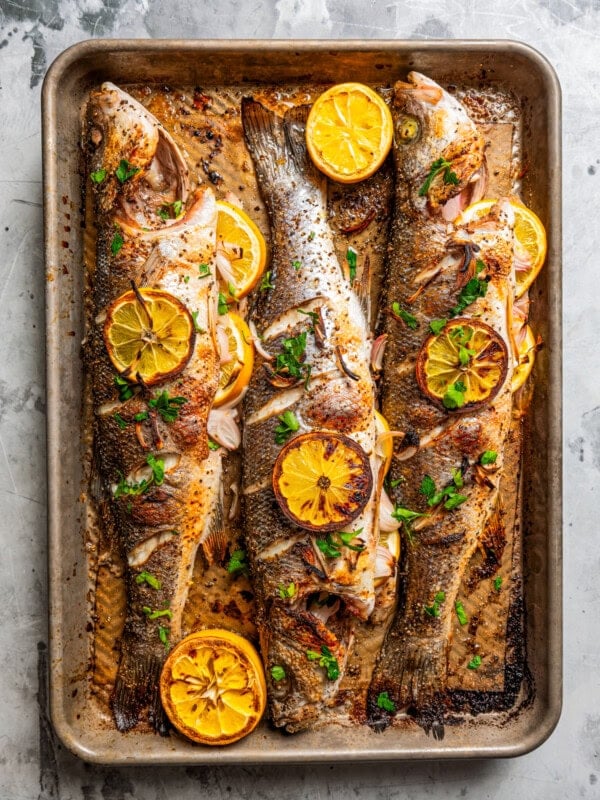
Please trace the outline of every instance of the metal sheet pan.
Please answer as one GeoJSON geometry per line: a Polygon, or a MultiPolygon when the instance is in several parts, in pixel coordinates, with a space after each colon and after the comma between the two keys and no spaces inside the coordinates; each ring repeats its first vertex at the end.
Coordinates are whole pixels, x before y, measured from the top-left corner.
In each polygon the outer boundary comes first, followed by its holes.
{"type": "Polygon", "coordinates": [[[97,40],[83,42],[64,52],[49,69],[43,89],[43,135],[47,301],[48,478],[51,689],[51,717],[64,746],[88,761],[116,764],[200,764],[359,761],[506,756],[524,754],[545,741],[560,716],[562,693],[561,319],[561,166],[560,89],[554,70],[540,54],[522,43],[506,41],[189,41],[97,40]],[[240,85],[248,82],[357,81],[387,84],[402,76],[413,67],[444,83],[509,88],[524,107],[523,148],[527,171],[523,178],[523,199],[539,213],[549,232],[547,265],[535,285],[532,318],[546,345],[536,364],[536,389],[527,424],[523,520],[524,588],[528,670],[535,688],[529,704],[501,723],[485,715],[448,727],[439,741],[412,724],[377,734],[365,727],[333,727],[286,737],[263,724],[251,737],[225,749],[200,748],[175,737],[164,739],[150,733],[119,734],[108,721],[99,718],[89,700],[89,581],[85,531],[89,516],[83,486],[85,449],[81,419],[83,379],[80,347],[84,329],[83,292],[83,218],[79,151],[80,111],[91,87],[107,79],[123,85],[142,81],[184,85],[240,85]]]}

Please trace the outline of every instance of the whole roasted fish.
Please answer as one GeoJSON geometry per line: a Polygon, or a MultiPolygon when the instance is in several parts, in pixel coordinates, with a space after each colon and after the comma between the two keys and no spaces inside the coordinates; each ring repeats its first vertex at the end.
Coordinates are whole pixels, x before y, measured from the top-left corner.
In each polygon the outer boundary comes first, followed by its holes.
{"type": "Polygon", "coordinates": [[[120,663],[111,703],[117,729],[126,731],[138,723],[142,710],[149,706],[149,720],[162,734],[167,730],[158,692],[159,673],[168,650],[182,635],[182,616],[198,544],[209,550],[220,547],[221,451],[209,450],[208,419],[219,377],[219,355],[215,332],[218,292],[213,261],[216,244],[217,207],[213,191],[202,187],[189,197],[187,174],[183,159],[171,137],[137,101],[110,83],[91,93],[85,131],[97,226],[97,259],[93,277],[94,314],[86,365],[92,377],[94,410],[94,458],[98,476],[100,509],[105,526],[126,563],[127,615],[120,646],[120,663]],[[106,349],[104,325],[112,303],[126,292],[134,293],[149,342],[156,336],[144,291],[159,290],[185,307],[195,322],[190,355],[184,367],[149,386],[133,371],[118,372],[106,349]]]}
{"type": "Polygon", "coordinates": [[[375,452],[374,385],[369,371],[370,337],[361,303],[336,258],[331,230],[327,222],[326,182],[307,157],[305,146],[306,108],[290,109],[283,119],[253,100],[245,99],[241,107],[244,133],[270,219],[272,239],[272,266],[250,316],[262,341],[245,404],[243,490],[247,547],[257,599],[261,648],[268,675],[272,720],[294,732],[315,722],[325,707],[334,703],[352,639],[353,618],[367,619],[375,603],[374,577],[377,540],[376,487],[360,516],[351,524],[357,535],[352,549],[337,540],[338,548],[327,548],[323,535],[309,533],[287,520],[277,504],[272,487],[273,468],[283,444],[276,430],[287,412],[292,414],[293,437],[308,432],[329,431],[347,435],[366,452],[375,478],[380,464],[375,452]],[[277,355],[295,351],[301,380],[277,368],[277,355]]]}
{"type": "MultiPolygon", "coordinates": [[[[388,634],[375,669],[369,696],[370,721],[377,727],[386,727],[394,710],[431,708],[446,688],[447,659],[458,589],[469,559],[486,525],[502,523],[502,500],[498,489],[503,470],[503,451],[511,420],[511,378],[515,361],[511,332],[512,301],[514,293],[513,242],[513,216],[508,201],[497,204],[487,217],[457,231],[447,224],[466,203],[481,196],[485,181],[483,140],[461,104],[434,82],[416,73],[409,73],[408,83],[396,83],[391,107],[395,125],[396,203],[388,254],[383,328],[388,337],[383,361],[382,410],[397,436],[390,477],[396,517],[404,523],[405,576],[399,613],[388,634]],[[468,372],[475,357],[474,337],[480,334],[492,342],[483,354],[481,376],[496,359],[502,365],[494,392],[482,403],[464,403],[466,387],[458,378],[443,397],[429,394],[423,359],[435,337],[443,336],[459,356],[458,369],[468,372]]],[[[451,370],[450,361],[439,366],[438,379],[451,370]]]]}

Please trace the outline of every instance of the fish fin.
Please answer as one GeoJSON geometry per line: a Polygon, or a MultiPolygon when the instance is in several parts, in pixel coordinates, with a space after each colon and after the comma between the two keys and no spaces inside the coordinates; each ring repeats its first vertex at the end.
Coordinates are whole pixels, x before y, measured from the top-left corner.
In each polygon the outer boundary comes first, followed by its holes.
{"type": "Polygon", "coordinates": [[[313,180],[321,184],[325,184],[325,177],[315,166],[309,156],[306,145],[306,124],[310,108],[305,105],[294,107],[286,111],[284,118],[285,132],[289,152],[298,171],[305,175],[311,176],[313,180]]]}
{"type": "Polygon", "coordinates": [[[161,671],[164,659],[152,654],[142,654],[136,651],[123,649],[114,689],[111,697],[110,704],[117,729],[121,732],[125,732],[135,727],[140,720],[141,712],[149,707],[149,721],[160,735],[168,735],[169,728],[167,719],[161,704],[159,687],[161,671]]]}
{"type": "Polygon", "coordinates": [[[401,642],[398,658],[393,664],[393,674],[387,675],[377,670],[369,691],[367,706],[369,724],[374,730],[383,731],[392,720],[389,714],[380,708],[377,701],[381,692],[386,691],[398,711],[407,708],[421,710],[434,704],[436,696],[444,690],[447,667],[447,649],[445,641],[431,641],[425,642],[421,639],[406,639],[401,642]]]}
{"type": "Polygon", "coordinates": [[[209,565],[216,563],[222,562],[225,558],[228,545],[228,537],[225,522],[223,490],[221,483],[219,490],[210,518],[208,529],[201,541],[201,545],[204,556],[209,565]]]}
{"type": "Polygon", "coordinates": [[[281,174],[289,171],[286,142],[283,118],[250,97],[243,97],[241,105],[241,115],[245,141],[254,161],[257,171],[262,172],[271,184],[276,182],[281,174]]]}

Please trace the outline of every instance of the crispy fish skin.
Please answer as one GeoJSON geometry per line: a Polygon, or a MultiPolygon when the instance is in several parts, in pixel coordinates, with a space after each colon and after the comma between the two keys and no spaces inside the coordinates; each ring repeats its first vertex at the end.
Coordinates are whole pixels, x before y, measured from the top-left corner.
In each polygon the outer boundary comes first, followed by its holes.
{"type": "Polygon", "coordinates": [[[178,174],[182,160],[173,142],[169,156],[156,142],[167,141],[156,120],[135,101],[114,85],[105,85],[89,98],[87,131],[88,163],[94,169],[106,169],[106,178],[95,187],[94,202],[98,230],[96,266],[94,276],[94,315],[86,361],[92,378],[94,410],[94,458],[102,500],[99,505],[106,527],[126,562],[127,616],[120,645],[121,655],[111,706],[117,728],[123,732],[135,726],[147,707],[151,724],[163,735],[168,730],[158,691],[160,673],[168,648],[182,636],[182,618],[197,547],[216,539],[215,525],[219,518],[221,455],[208,449],[207,422],[219,377],[219,360],[214,329],[217,312],[218,289],[213,268],[210,276],[199,278],[198,263],[212,262],[216,244],[217,203],[211,189],[198,189],[181,218],[162,220],[154,210],[172,201],[175,190],[185,193],[186,175],[178,174]],[[131,288],[132,280],[136,286],[161,289],[179,298],[196,317],[197,328],[192,355],[182,372],[150,388],[133,384],[131,398],[121,401],[114,380],[116,373],[105,347],[102,332],[108,304],[131,288]],[[168,421],[147,402],[166,390],[171,397],[184,398],[174,421],[168,421]],[[123,158],[138,167],[134,183],[114,181],[114,170],[123,158]],[[121,495],[115,490],[122,479],[131,485],[150,479],[150,487],[141,493],[121,495]],[[164,465],[164,481],[154,480],[147,459],[150,454],[164,465]],[[146,214],[164,224],[149,228],[138,221],[146,214]],[[120,250],[113,246],[117,232],[122,242],[120,250]],[[146,419],[136,422],[135,415],[146,411],[146,419]],[[149,573],[155,580],[148,584],[142,573],[149,573]],[[137,160],[131,149],[132,138],[136,143],[137,160]]]}
{"type": "Polygon", "coordinates": [[[361,306],[335,255],[332,233],[327,222],[325,179],[308,160],[304,139],[307,108],[290,109],[283,119],[251,99],[242,101],[242,118],[246,142],[255,165],[259,186],[269,214],[272,236],[271,280],[275,288],[260,292],[251,315],[266,350],[275,355],[281,351],[282,340],[306,333],[306,363],[311,365],[310,382],[280,389],[270,383],[264,362],[257,360],[245,403],[243,490],[247,546],[258,604],[258,625],[267,675],[274,664],[284,667],[286,679],[269,683],[273,724],[295,731],[311,725],[335,699],[351,643],[353,615],[365,619],[372,612],[375,600],[373,580],[377,534],[375,492],[351,529],[359,530],[365,549],[359,553],[343,548],[340,558],[324,558],[312,535],[288,522],[278,507],[271,486],[273,468],[281,447],[274,439],[279,415],[285,410],[293,411],[300,423],[299,433],[324,430],[342,433],[357,441],[369,456],[375,477],[378,466],[375,450],[374,388],[369,369],[369,329],[361,306]],[[324,669],[306,657],[307,649],[320,653],[325,646],[338,662],[340,677],[327,680],[324,669]],[[280,597],[279,587],[294,583],[294,597],[280,597]],[[339,352],[356,381],[340,368],[339,352]]]}
{"type": "Polygon", "coordinates": [[[514,286],[513,247],[513,216],[508,202],[499,203],[485,221],[450,234],[442,216],[443,206],[469,189],[475,175],[483,170],[481,137],[459,102],[423,76],[411,72],[408,84],[396,84],[392,108],[396,133],[394,151],[397,173],[396,204],[388,255],[384,331],[389,335],[383,363],[382,410],[392,429],[405,433],[396,443],[391,471],[393,500],[400,506],[424,515],[412,524],[412,535],[405,533],[403,547],[406,565],[401,608],[387,636],[374,672],[368,703],[370,723],[378,729],[390,724],[390,714],[378,706],[379,693],[387,691],[398,711],[411,706],[419,711],[432,704],[446,688],[447,657],[456,597],[465,568],[482,532],[493,516],[503,514],[498,486],[503,467],[503,449],[510,427],[512,402],[510,388],[513,367],[510,324],[514,286]],[[430,333],[430,320],[450,317],[461,288],[475,275],[476,259],[486,264],[478,276],[488,282],[487,293],[461,312],[465,321],[475,317],[491,326],[506,343],[510,361],[504,383],[492,401],[475,410],[450,412],[430,401],[419,389],[414,371],[417,354],[430,333]],[[464,485],[460,490],[468,499],[452,510],[445,510],[442,504],[430,509],[420,486],[426,474],[432,478],[438,490],[453,484],[453,470],[461,470],[464,485]],[[449,161],[457,182],[445,184],[441,174],[427,194],[421,189],[433,163],[443,157],[449,161]],[[483,481],[478,464],[481,454],[488,449],[498,452],[494,475],[483,481]],[[416,318],[414,329],[389,313],[394,301],[416,318]],[[419,134],[409,142],[402,139],[397,132],[408,121],[417,120],[419,134]],[[443,592],[444,600],[433,610],[434,597],[443,592]]]}

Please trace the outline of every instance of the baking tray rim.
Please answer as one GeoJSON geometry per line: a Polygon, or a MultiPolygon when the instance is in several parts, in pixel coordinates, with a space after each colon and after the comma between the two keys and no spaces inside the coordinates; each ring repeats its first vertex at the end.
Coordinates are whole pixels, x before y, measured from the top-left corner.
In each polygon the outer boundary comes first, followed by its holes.
{"type": "MultiPolygon", "coordinates": [[[[60,547],[60,499],[57,467],[59,463],[55,433],[60,412],[60,392],[54,360],[59,352],[57,330],[52,323],[58,306],[57,294],[46,285],[47,474],[50,684],[50,719],[61,742],[73,753],[86,761],[107,764],[228,764],[326,763],[352,757],[364,763],[415,758],[422,760],[460,758],[513,757],[523,755],[539,747],[554,731],[562,711],[562,303],[561,270],[557,268],[554,284],[548,298],[548,317],[554,345],[549,354],[549,366],[554,378],[548,392],[549,447],[554,467],[548,476],[548,529],[555,531],[548,541],[547,561],[548,567],[548,613],[551,621],[547,643],[547,697],[541,723],[521,740],[507,745],[462,746],[450,748],[428,744],[426,748],[388,747],[375,751],[343,749],[325,751],[299,747],[293,753],[264,749],[256,758],[232,748],[215,751],[199,750],[181,754],[176,752],[127,757],[115,756],[114,747],[90,749],[80,738],[80,734],[68,720],[63,707],[64,676],[62,670],[63,637],[53,635],[53,622],[63,609],[60,587],[51,577],[59,574],[58,563],[62,555],[60,547]]],[[[65,74],[83,58],[115,51],[133,53],[216,52],[274,52],[293,49],[298,52],[354,52],[396,50],[418,52],[453,51],[514,53],[532,62],[537,68],[547,90],[548,115],[552,128],[549,134],[549,154],[554,166],[548,179],[548,188],[554,199],[548,213],[555,256],[560,266],[562,233],[561,148],[561,88],[556,72],[547,58],[532,46],[520,41],[507,39],[367,40],[255,39],[88,39],[72,45],[56,57],[46,74],[42,89],[42,122],[44,201],[44,251],[47,274],[58,263],[57,240],[53,235],[57,229],[57,204],[56,115],[59,105],[57,91],[65,74]]]]}

